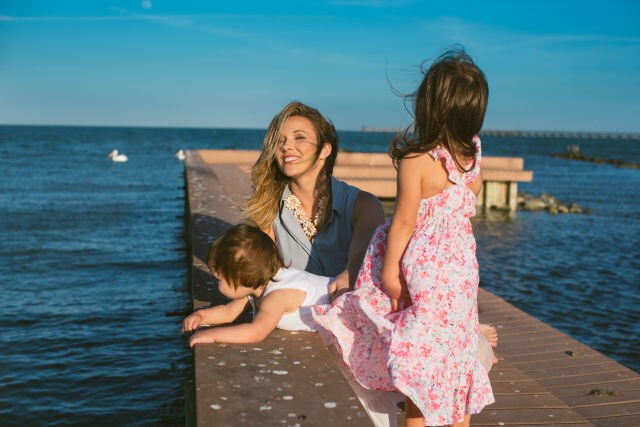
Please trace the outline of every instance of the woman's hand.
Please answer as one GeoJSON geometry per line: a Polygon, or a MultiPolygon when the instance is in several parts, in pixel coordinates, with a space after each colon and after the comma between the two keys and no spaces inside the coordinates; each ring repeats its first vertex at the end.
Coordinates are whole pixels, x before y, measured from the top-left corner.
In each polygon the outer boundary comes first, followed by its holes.
{"type": "Polygon", "coordinates": [[[336,298],[345,293],[351,290],[350,286],[349,274],[348,270],[346,270],[336,276],[333,281],[329,285],[329,299],[332,303],[336,298]]]}

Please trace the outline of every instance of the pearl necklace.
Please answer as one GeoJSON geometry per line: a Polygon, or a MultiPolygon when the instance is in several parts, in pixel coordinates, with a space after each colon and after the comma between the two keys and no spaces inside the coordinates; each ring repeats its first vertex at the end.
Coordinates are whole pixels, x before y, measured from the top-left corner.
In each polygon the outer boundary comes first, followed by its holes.
{"type": "Polygon", "coordinates": [[[289,209],[302,227],[303,231],[309,240],[313,239],[317,233],[317,227],[324,215],[326,197],[320,198],[318,202],[318,208],[313,220],[311,221],[301,207],[301,202],[294,194],[290,194],[285,200],[285,207],[289,209]]]}

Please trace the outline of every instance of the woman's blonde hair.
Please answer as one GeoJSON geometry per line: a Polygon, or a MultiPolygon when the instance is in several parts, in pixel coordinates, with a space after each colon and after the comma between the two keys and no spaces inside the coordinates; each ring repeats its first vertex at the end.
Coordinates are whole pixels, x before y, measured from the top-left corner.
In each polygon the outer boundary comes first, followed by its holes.
{"type": "MultiPolygon", "coordinates": [[[[284,123],[288,118],[297,116],[306,118],[311,121],[316,133],[317,145],[312,165],[316,163],[325,144],[331,144],[331,153],[326,157],[324,166],[318,177],[316,184],[316,201],[325,196],[327,206],[332,206],[330,182],[338,151],[338,138],[336,130],[332,123],[317,110],[299,102],[294,101],[290,103],[272,119],[265,136],[262,151],[258,159],[251,169],[251,176],[253,187],[252,193],[249,197],[244,212],[245,217],[263,230],[270,229],[278,213],[280,197],[291,179],[282,173],[276,161],[276,153],[280,146],[280,137],[284,123]]],[[[318,226],[319,230],[326,222],[328,215],[326,215],[318,226]]]]}
{"type": "Polygon", "coordinates": [[[240,286],[255,289],[266,286],[273,278],[284,263],[277,247],[272,239],[258,228],[247,224],[238,224],[230,228],[214,242],[211,246],[207,263],[211,271],[225,279],[228,283],[236,289],[240,286]]]}
{"type": "Polygon", "coordinates": [[[474,161],[469,170],[475,166],[476,146],[472,139],[482,128],[487,106],[489,91],[485,75],[462,48],[459,47],[446,52],[434,61],[427,71],[419,88],[407,98],[413,101],[414,121],[412,133],[410,127],[392,142],[389,152],[396,167],[402,158],[420,153],[425,153],[440,145],[449,150],[460,170],[466,170],[462,160],[473,159],[474,161]]]}

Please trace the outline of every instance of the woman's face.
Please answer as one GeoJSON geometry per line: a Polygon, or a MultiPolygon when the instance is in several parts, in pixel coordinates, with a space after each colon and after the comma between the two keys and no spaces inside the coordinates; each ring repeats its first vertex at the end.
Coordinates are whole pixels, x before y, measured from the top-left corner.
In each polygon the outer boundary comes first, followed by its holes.
{"type": "Polygon", "coordinates": [[[278,149],[276,153],[276,159],[279,167],[285,176],[294,179],[310,174],[316,177],[324,165],[324,160],[329,154],[331,149],[329,144],[325,144],[317,162],[315,158],[318,143],[315,128],[310,120],[301,116],[291,116],[283,124],[278,144],[278,149]]]}

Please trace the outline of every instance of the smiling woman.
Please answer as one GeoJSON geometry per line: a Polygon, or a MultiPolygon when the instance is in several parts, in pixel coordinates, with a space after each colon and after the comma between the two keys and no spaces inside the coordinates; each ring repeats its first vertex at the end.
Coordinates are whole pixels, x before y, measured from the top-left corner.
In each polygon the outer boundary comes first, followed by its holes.
{"type": "Polygon", "coordinates": [[[334,166],[338,152],[338,136],[333,124],[315,109],[298,102],[292,102],[276,115],[269,125],[260,157],[252,168],[251,175],[255,190],[250,196],[245,212],[246,216],[275,240],[282,254],[286,265],[320,275],[335,277],[336,289],[348,289],[353,285],[367,246],[375,228],[384,221],[384,213],[380,202],[375,196],[339,181],[332,176],[334,166]]]}
{"type": "Polygon", "coordinates": [[[321,171],[327,158],[333,150],[330,143],[326,143],[319,146],[315,133],[314,126],[310,119],[300,116],[291,116],[284,123],[281,130],[281,135],[278,141],[278,149],[276,152],[276,158],[281,170],[283,174],[291,178],[295,176],[309,175],[313,171],[317,172],[321,171]]]}

